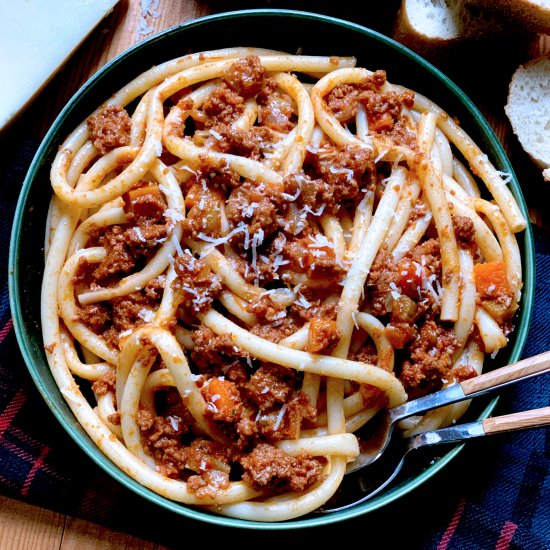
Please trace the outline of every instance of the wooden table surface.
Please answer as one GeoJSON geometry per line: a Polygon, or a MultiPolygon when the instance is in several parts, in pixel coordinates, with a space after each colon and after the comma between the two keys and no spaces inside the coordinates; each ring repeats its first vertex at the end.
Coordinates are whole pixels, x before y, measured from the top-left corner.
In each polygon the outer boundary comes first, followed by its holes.
{"type": "MultiPolygon", "coordinates": [[[[298,9],[331,15],[350,20],[389,34],[400,0],[390,0],[374,12],[360,14],[355,11],[354,3],[324,2],[276,2],[271,0],[239,3],[226,0],[119,0],[117,6],[93,32],[22,116],[38,122],[31,130],[37,141],[41,139],[63,106],[85,81],[108,61],[138,42],[162,30],[188,20],[214,13],[246,8],[277,8],[298,9]]],[[[0,496],[0,550],[53,549],[121,548],[144,549],[162,549],[153,541],[144,541],[126,533],[114,532],[95,524],[0,496]]],[[[486,81],[482,81],[464,66],[449,60],[451,66],[441,66],[472,98],[480,108],[504,146],[521,181],[528,202],[532,222],[546,227],[544,212],[531,205],[530,197],[547,193],[539,170],[535,168],[520,147],[511,130],[503,110],[510,75],[516,65],[526,60],[527,49],[513,49],[513,55],[499,56],[501,64],[504,57],[506,63],[499,68],[497,76],[494,67],[487,67],[486,81]]]]}

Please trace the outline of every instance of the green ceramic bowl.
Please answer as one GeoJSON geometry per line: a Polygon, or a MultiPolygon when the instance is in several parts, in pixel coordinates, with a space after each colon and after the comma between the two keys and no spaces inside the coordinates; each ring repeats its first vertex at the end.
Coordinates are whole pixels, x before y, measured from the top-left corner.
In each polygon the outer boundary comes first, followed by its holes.
{"type": "MultiPolygon", "coordinates": [[[[322,55],[355,55],[359,66],[387,71],[389,81],[405,85],[427,96],[461,121],[461,125],[487,154],[498,169],[513,174],[513,169],[500,144],[484,117],[460,89],[437,69],[409,50],[383,35],[353,23],[312,13],[283,10],[247,10],[219,14],[195,20],[170,29],[135,46],[105,66],[82,87],[61,112],[39,148],[24,182],[15,216],[10,247],[10,301],[17,338],[28,369],[38,389],[57,419],[85,453],[116,480],[132,490],[139,496],[183,516],[212,524],[248,529],[278,530],[313,527],[338,522],[365,514],[384,506],[413,490],[447,465],[460,450],[460,446],[444,450],[434,459],[415,465],[398,482],[375,498],[359,506],[335,514],[315,515],[279,523],[265,523],[225,518],[169,501],[135,482],[103,455],[79,425],[60,393],[47,364],[41,338],[40,317],[40,289],[43,270],[43,240],[48,204],[50,200],[49,169],[55,154],[64,137],[104,100],[140,73],[154,65],[189,52],[233,46],[251,46],[322,55]]],[[[515,330],[506,353],[498,354],[499,364],[520,358],[528,330],[534,291],[534,251],[531,229],[527,228],[519,237],[524,267],[524,290],[515,330]]],[[[513,176],[510,187],[527,218],[527,211],[517,178],[513,176]]],[[[497,402],[493,399],[474,411],[477,418],[487,418],[497,402]]]]}

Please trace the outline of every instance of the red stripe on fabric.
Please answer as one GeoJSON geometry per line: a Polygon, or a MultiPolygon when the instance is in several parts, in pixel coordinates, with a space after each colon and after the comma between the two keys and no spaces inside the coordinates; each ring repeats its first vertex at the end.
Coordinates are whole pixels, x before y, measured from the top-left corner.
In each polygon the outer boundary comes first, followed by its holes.
{"type": "MultiPolygon", "coordinates": [[[[5,439],[2,442],[2,446],[22,460],[26,461],[28,463],[32,463],[34,460],[34,455],[14,443],[5,439]]],[[[47,464],[43,464],[42,467],[44,471],[60,480],[64,479],[64,476],[47,464]]],[[[23,440],[26,439],[30,444],[34,444],[35,447],[42,446],[39,442],[31,438],[23,438],[19,436],[23,433],[19,430],[9,430],[12,434],[23,440]]]]}
{"type": "Polygon", "coordinates": [[[34,461],[33,455],[23,448],[12,442],[7,439],[1,441],[3,447],[15,455],[22,460],[26,461],[26,462],[30,463],[34,461]]]}
{"type": "Polygon", "coordinates": [[[437,550],[446,550],[450,542],[459,523],[462,514],[465,507],[466,503],[465,499],[461,499],[459,502],[451,520],[437,547],[437,550]]]}
{"type": "Polygon", "coordinates": [[[11,435],[15,436],[18,440],[28,445],[33,448],[41,448],[44,443],[40,440],[39,440],[15,426],[12,426],[9,431],[11,435]]]}
{"type": "Polygon", "coordinates": [[[10,318],[3,328],[0,331],[0,344],[4,340],[11,330],[13,326],[13,322],[11,318],[10,318]]]}
{"type": "Polygon", "coordinates": [[[512,540],[514,534],[518,526],[514,522],[506,521],[501,531],[499,539],[495,547],[495,550],[507,550],[509,547],[512,540]]]}
{"type": "Polygon", "coordinates": [[[5,431],[10,425],[13,419],[23,405],[27,398],[27,394],[21,390],[16,393],[14,397],[3,412],[0,415],[0,439],[2,438],[5,431]]]}
{"type": "Polygon", "coordinates": [[[26,478],[20,493],[24,496],[28,495],[27,494],[31,484],[38,470],[42,467],[44,460],[45,456],[49,453],[50,449],[49,447],[45,446],[39,456],[34,462],[26,478]]]}

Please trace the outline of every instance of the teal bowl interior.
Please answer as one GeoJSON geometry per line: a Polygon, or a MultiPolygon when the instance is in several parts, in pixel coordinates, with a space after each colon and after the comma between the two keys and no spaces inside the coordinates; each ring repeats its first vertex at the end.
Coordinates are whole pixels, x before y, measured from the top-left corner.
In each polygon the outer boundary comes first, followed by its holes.
{"type": "MultiPolygon", "coordinates": [[[[510,187],[527,219],[527,209],[517,180],[502,146],[480,112],[456,85],[430,64],[409,50],[383,35],[353,23],[317,14],[285,10],[246,10],[209,16],[177,26],[138,44],[105,66],[78,91],[57,118],[42,143],[26,176],[17,207],[10,244],[10,300],[17,339],[27,366],[38,389],[56,418],[75,441],[96,463],[115,479],[138,495],[180,515],[216,525],[250,529],[278,530],[313,527],[337,522],[362,515],[386,505],[414,489],[444,467],[460,451],[461,446],[440,450],[437,457],[414,465],[398,482],[375,498],[348,510],[324,515],[319,514],[280,523],[264,523],[221,517],[167,500],[134,481],[103,455],[80,426],[62,397],[48,367],[42,343],[40,323],[40,291],[43,268],[43,243],[48,205],[51,198],[49,169],[58,147],[69,133],[104,100],[140,73],[159,63],[188,53],[232,46],[250,46],[279,49],[292,53],[300,51],[304,54],[357,56],[358,64],[372,70],[385,69],[390,82],[404,85],[427,96],[460,121],[461,125],[485,152],[498,169],[513,174],[510,187]]],[[[490,365],[494,367],[519,359],[527,336],[534,294],[534,249],[532,233],[529,226],[518,238],[523,258],[524,280],[523,298],[509,346],[490,365]]],[[[477,418],[486,418],[497,403],[495,397],[468,413],[477,418]]]]}

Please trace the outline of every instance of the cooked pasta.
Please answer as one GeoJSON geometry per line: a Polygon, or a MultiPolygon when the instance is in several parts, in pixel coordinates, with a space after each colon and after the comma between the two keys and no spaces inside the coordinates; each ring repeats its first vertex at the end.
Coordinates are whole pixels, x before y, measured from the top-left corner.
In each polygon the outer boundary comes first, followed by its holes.
{"type": "MultiPolygon", "coordinates": [[[[391,407],[482,372],[485,356],[505,347],[522,291],[522,267],[516,236],[526,223],[502,175],[446,112],[419,94],[388,82],[385,71],[356,67],[355,57],[304,56],[253,48],[232,48],[188,55],[152,68],[115,93],[65,139],[51,167],[52,198],[46,231],[46,260],[42,292],[43,343],[53,375],[72,412],[98,447],[129,476],[163,497],[218,514],[256,521],[278,522],[304,516],[325,504],[338,489],[349,463],[360,453],[361,441],[355,433],[383,407],[391,407]]],[[[456,422],[468,405],[455,405],[402,423],[407,434],[456,422]]]]}

